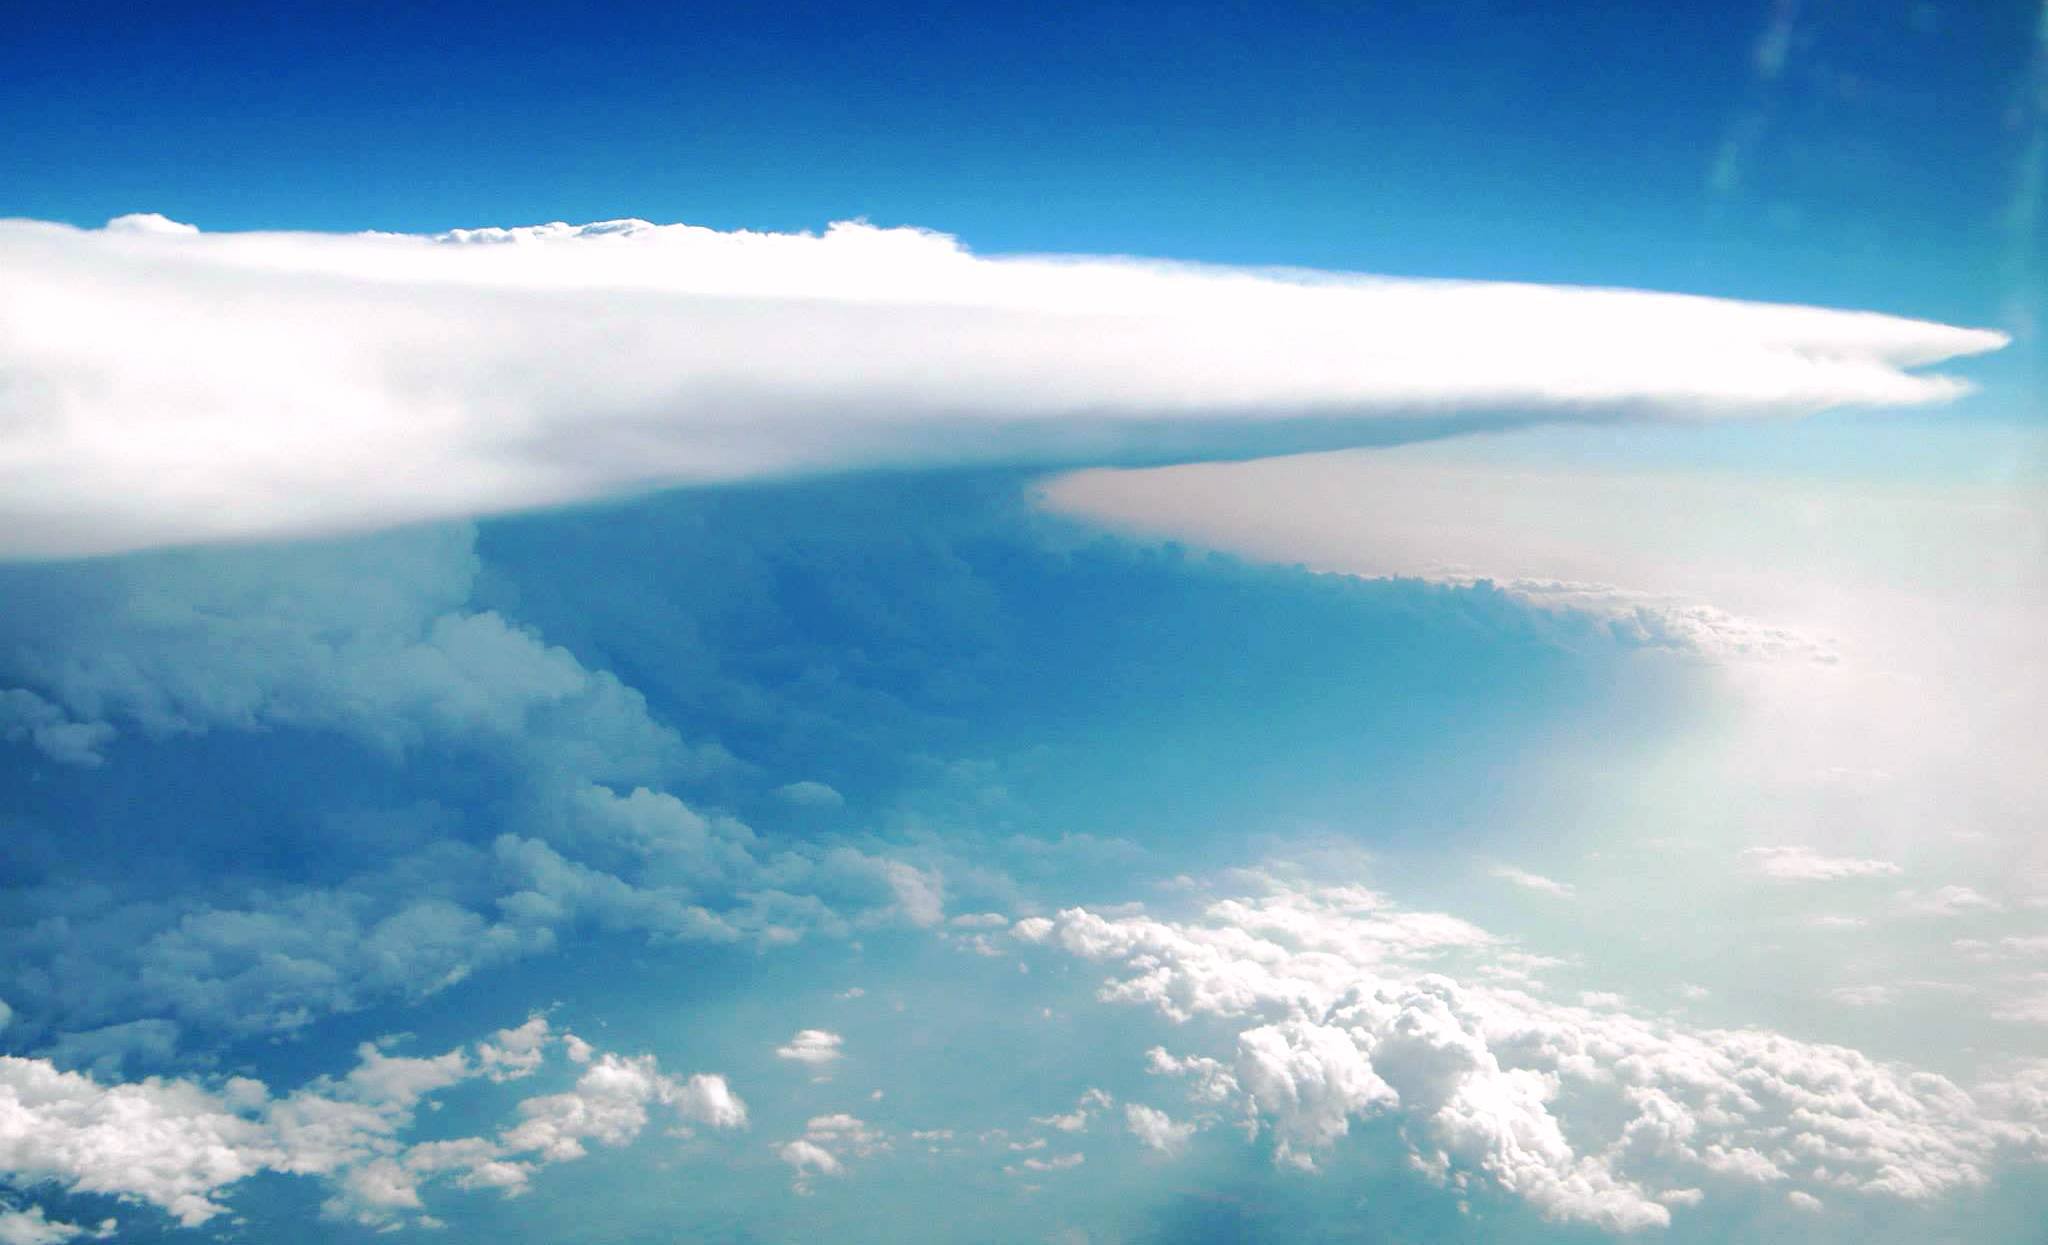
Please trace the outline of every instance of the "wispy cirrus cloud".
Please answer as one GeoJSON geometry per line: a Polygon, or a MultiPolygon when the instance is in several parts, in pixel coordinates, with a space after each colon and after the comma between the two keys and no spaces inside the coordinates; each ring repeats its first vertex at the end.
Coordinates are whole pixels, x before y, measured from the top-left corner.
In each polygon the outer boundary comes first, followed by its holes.
{"type": "Polygon", "coordinates": [[[0,222],[0,556],[69,556],[178,543],[324,533],[586,499],[637,487],[869,465],[1004,459],[1056,462],[1246,454],[1363,441],[1373,418],[1399,414],[1457,423],[1648,414],[1706,416],[1932,403],[1962,392],[1961,381],[1908,370],[2003,346],[2004,335],[1882,315],[1619,290],[1215,268],[1111,258],[978,256],[942,233],[841,222],[820,235],[734,232],[632,221],[461,231],[440,235],[205,234],[149,215],[91,231],[29,221],[0,222]]]}

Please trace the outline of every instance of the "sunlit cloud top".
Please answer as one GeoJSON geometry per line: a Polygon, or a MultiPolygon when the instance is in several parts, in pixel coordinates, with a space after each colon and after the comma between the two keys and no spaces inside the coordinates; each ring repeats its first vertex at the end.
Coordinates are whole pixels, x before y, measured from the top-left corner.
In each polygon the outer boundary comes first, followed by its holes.
{"type": "Polygon", "coordinates": [[[1884,315],[1633,291],[1206,267],[1104,257],[980,257],[942,233],[841,222],[819,235],[736,232],[629,221],[414,235],[209,234],[145,213],[92,232],[26,220],[0,225],[0,556],[69,556],[177,543],[318,534],[586,499],[656,485],[860,466],[998,459],[1073,461],[1167,444],[1193,454],[1271,453],[1276,427],[1308,420],[1327,430],[1390,415],[1466,420],[1799,414],[1838,405],[1895,406],[1945,401],[1966,389],[1961,380],[1909,370],[2003,346],[2004,335],[1884,315]]]}

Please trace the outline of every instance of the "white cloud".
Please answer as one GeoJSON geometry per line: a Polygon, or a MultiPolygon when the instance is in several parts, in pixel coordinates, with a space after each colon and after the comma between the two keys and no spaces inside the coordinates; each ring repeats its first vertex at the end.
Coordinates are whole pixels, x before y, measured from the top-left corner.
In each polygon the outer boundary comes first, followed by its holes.
{"type": "Polygon", "coordinates": [[[926,927],[936,925],[944,919],[943,887],[935,875],[900,861],[883,861],[881,866],[888,885],[895,898],[897,908],[906,920],[917,926],[926,927]]]}
{"type": "Polygon", "coordinates": [[[1573,611],[1604,620],[1616,636],[1642,646],[1692,651],[1720,659],[1800,660],[1828,664],[1839,659],[1829,640],[1795,629],[1735,614],[1702,601],[1675,594],[1649,592],[1606,584],[1524,577],[1493,578],[1456,572],[1430,576],[1443,582],[1472,585],[1484,582],[1540,608],[1573,611]]]}
{"type": "Polygon", "coordinates": [[[947,923],[954,928],[975,929],[1003,929],[1011,924],[1010,918],[998,912],[984,912],[980,913],[965,913],[954,916],[947,923]]]}
{"type": "MultiPolygon", "coordinates": [[[[588,1046],[537,1019],[432,1057],[394,1056],[375,1043],[359,1047],[356,1066],[340,1077],[321,1077],[280,1098],[258,1081],[237,1077],[212,1082],[162,1078],[111,1084],[57,1068],[47,1060],[0,1056],[0,1178],[23,1187],[43,1184],[155,1206],[188,1227],[204,1224],[227,1211],[222,1199],[234,1185],[263,1171],[323,1177],[335,1186],[326,1212],[378,1226],[424,1210],[419,1188],[424,1180],[447,1177],[466,1187],[518,1192],[539,1165],[583,1156],[585,1141],[621,1145],[642,1131],[650,1103],[668,1105],[681,1120],[723,1129],[745,1126],[747,1110],[721,1077],[700,1074],[681,1081],[662,1074],[651,1056],[595,1055],[568,1092],[532,1097],[519,1105],[519,1122],[492,1139],[477,1137],[409,1144],[402,1138],[421,1103],[453,1085],[482,1076],[498,1080],[508,1065],[528,1075],[524,1052],[561,1044],[573,1057],[588,1046]]],[[[29,1242],[72,1240],[83,1230],[48,1222],[33,1208],[0,1222],[29,1242]]]]}
{"type": "Polygon", "coordinates": [[[1575,893],[1574,887],[1511,865],[1501,864],[1493,867],[1490,871],[1492,876],[1509,882],[1519,887],[1559,898],[1572,898],[1575,893]]]}
{"type": "Polygon", "coordinates": [[[165,543],[338,531],[561,501],[660,482],[735,478],[823,467],[1025,455],[1076,460],[1143,443],[1212,452],[1278,444],[1286,420],[1356,420],[1389,413],[1580,416],[1639,410],[1694,415],[1939,402],[1963,386],[1905,370],[2004,345],[2002,335],[1875,315],[1626,291],[1219,269],[1112,259],[978,257],[939,233],[838,223],[821,236],[736,233],[634,222],[412,235],[194,234],[158,217],[134,216],[100,232],[27,221],[0,222],[0,366],[11,378],[0,408],[0,556],[87,554],[165,543]]]}
{"type": "Polygon", "coordinates": [[[1184,1151],[1195,1130],[1193,1122],[1176,1122],[1165,1112],[1147,1105],[1132,1103],[1125,1107],[1126,1124],[1130,1132],[1148,1148],[1170,1157],[1177,1156],[1184,1151]]]}
{"type": "Polygon", "coordinates": [[[800,1193],[809,1193],[810,1179],[814,1176],[837,1176],[844,1170],[838,1159],[829,1151],[817,1143],[804,1138],[797,1138],[786,1143],[777,1150],[778,1156],[796,1171],[793,1187],[800,1193]]]}
{"type": "Polygon", "coordinates": [[[78,1192],[109,1194],[155,1204],[188,1226],[206,1221],[223,1210],[212,1197],[221,1188],[283,1161],[275,1136],[265,1124],[235,1109],[262,1088],[238,1081],[220,1094],[180,1080],[101,1086],[85,1075],[60,1071],[46,1061],[0,1055],[0,1171],[23,1186],[51,1182],[78,1192]]]}
{"type": "Polygon", "coordinates": [[[1068,1133],[1077,1133],[1086,1131],[1095,1113],[1109,1109],[1114,1103],[1113,1097],[1105,1091],[1091,1087],[1080,1095],[1072,1111],[1041,1117],[1032,1117],[1034,1123],[1068,1133]]]}
{"type": "MultiPolygon", "coordinates": [[[[495,1082],[525,1078],[537,1071],[545,1057],[546,1045],[552,1036],[551,1027],[545,1016],[535,1015],[521,1026],[501,1031],[494,1041],[479,1043],[476,1054],[478,1065],[487,1077],[495,1082]]],[[[565,1040],[585,1045],[573,1035],[566,1035],[565,1040]]],[[[587,1062],[587,1055],[576,1062],[587,1062]]]]}
{"type": "Polygon", "coordinates": [[[779,1058],[819,1067],[834,1063],[843,1057],[843,1037],[835,1032],[817,1029],[805,1029],[798,1032],[786,1043],[776,1048],[775,1054],[779,1058]]]}
{"type": "Polygon", "coordinates": [[[1548,1216],[1628,1231],[1669,1223],[1672,1207],[1693,1205],[1703,1182],[1749,1182],[1924,1200],[1982,1185],[2000,1160],[2048,1156],[2048,1138],[2026,1081],[1973,1096],[1941,1076],[1768,1031],[1693,1028],[1676,1019],[1636,1014],[1597,994],[1578,1004],[1549,1000],[1522,987],[1469,982],[1447,975],[1460,963],[1484,962],[1494,944],[1480,931],[1435,914],[1399,912],[1369,892],[1268,883],[1265,895],[1213,903],[1196,921],[1062,911],[1040,940],[1047,946],[1118,968],[1099,990],[1103,1000],[1151,1006],[1178,1020],[1204,1016],[1235,1031],[1234,1049],[1215,1056],[1151,1051],[1152,1071],[1188,1077],[1196,1103],[1245,1111],[1253,1129],[1272,1134],[1275,1160],[1313,1168],[1360,1117],[1397,1112],[1420,1166],[1448,1180],[1487,1176],[1548,1216]]]}
{"type": "Polygon", "coordinates": [[[1805,846],[1766,846],[1747,849],[1743,855],[1753,869],[1767,877],[1783,881],[1827,881],[1900,875],[1902,869],[1895,863],[1879,859],[1824,856],[1805,846]]]}
{"type": "Polygon", "coordinates": [[[776,789],[775,794],[785,802],[798,807],[835,809],[844,806],[844,797],[834,788],[824,783],[813,780],[802,780],[784,785],[776,789]]]}
{"type": "Polygon", "coordinates": [[[1033,916],[1019,919],[1011,927],[1012,934],[1021,940],[1032,943],[1043,941],[1055,928],[1055,923],[1049,918],[1033,916]]]}
{"type": "Polygon", "coordinates": [[[1080,1166],[1085,1160],[1085,1155],[1077,1152],[1043,1158],[1035,1157],[1027,1158],[1004,1169],[1008,1174],[1056,1172],[1080,1166]]]}
{"type": "Polygon", "coordinates": [[[778,1157],[794,1170],[793,1189],[801,1195],[811,1192],[813,1178],[819,1176],[837,1177],[845,1173],[847,1159],[868,1157],[891,1150],[889,1139],[858,1118],[844,1112],[810,1118],[803,1136],[785,1143],[777,1149],[778,1157]]]}
{"type": "Polygon", "coordinates": [[[649,1104],[671,1105],[682,1118],[722,1129],[744,1126],[747,1111],[722,1078],[700,1074],[681,1082],[660,1073],[652,1056],[624,1057],[605,1053],[586,1066],[572,1091],[529,1099],[519,1105],[522,1122],[502,1135],[502,1143],[510,1151],[537,1151],[545,1160],[555,1161],[583,1157],[586,1139],[614,1147],[633,1139],[645,1126],[649,1104]]]}
{"type": "Polygon", "coordinates": [[[117,1226],[117,1220],[105,1219],[95,1228],[48,1219],[40,1205],[20,1210],[0,1206],[0,1245],[56,1245],[79,1240],[101,1240],[111,1238],[117,1226]]]}
{"type": "Polygon", "coordinates": [[[1949,918],[1974,913],[2002,911],[2003,905],[1969,886],[1952,884],[1943,886],[1930,892],[1903,891],[1899,897],[1906,910],[1914,914],[1939,918],[1949,918]]]}

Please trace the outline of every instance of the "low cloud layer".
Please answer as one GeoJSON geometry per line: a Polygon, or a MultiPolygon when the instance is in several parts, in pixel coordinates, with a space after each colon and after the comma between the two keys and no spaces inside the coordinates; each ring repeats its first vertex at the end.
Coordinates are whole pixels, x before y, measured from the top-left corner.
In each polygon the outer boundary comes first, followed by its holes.
{"type": "MultiPolygon", "coordinates": [[[[1454,1189],[1488,1181],[1549,1217],[1623,1232],[1670,1225],[1674,1210],[1760,1188],[1818,1204],[1818,1194],[1924,1202],[1986,1185],[1999,1165],[2048,1159],[2041,1061],[2016,1061],[1970,1090],[1937,1074],[1763,1029],[1706,1029],[1631,1008],[1615,996],[1583,996],[1578,1005],[1550,1000],[1542,989],[1449,975],[1467,952],[1501,948],[1493,936],[1449,915],[1404,910],[1364,888],[1301,886],[1268,878],[1264,894],[1215,902],[1190,922],[1071,909],[1014,924],[1016,938],[1110,967],[1100,999],[1149,1007],[1178,1022],[1214,1021],[1235,1032],[1234,1050],[1150,1053],[1150,1071],[1184,1081],[1198,1124],[1236,1123],[1270,1137],[1275,1161],[1312,1170],[1326,1162],[1357,1121],[1397,1114],[1417,1168],[1454,1189]]],[[[1189,1042],[1217,1030],[1189,1022],[1189,1042]]]]}
{"type": "MultiPolygon", "coordinates": [[[[340,1077],[321,1077],[283,1097],[250,1078],[234,1077],[218,1083],[162,1078],[107,1084],[38,1059],[0,1056],[0,1173],[22,1185],[55,1187],[155,1207],[189,1228],[224,1214],[223,1193],[265,1171],[322,1178],[334,1187],[325,1214],[375,1227],[437,1223],[425,1214],[421,1187],[437,1182],[517,1196],[541,1167],[586,1156],[588,1143],[618,1148],[640,1136],[658,1105],[673,1122],[673,1130],[744,1128],[747,1108],[720,1075],[698,1074],[680,1080],[661,1073],[652,1056],[624,1057],[602,1051],[538,1018],[431,1058],[389,1055],[379,1044],[364,1044],[353,1069],[340,1077]],[[557,1047],[578,1075],[564,1092],[527,1097],[516,1105],[517,1121],[494,1135],[420,1140],[409,1138],[420,1105],[464,1081],[518,1081],[539,1072],[557,1047]]],[[[34,1208],[14,1215],[0,1241],[64,1241],[81,1235],[84,1229],[50,1221],[34,1208]]]]}
{"type": "Polygon", "coordinates": [[[1962,391],[1960,381],[1907,370],[2001,347],[2003,335],[1879,315],[1624,291],[1201,268],[1117,259],[977,257],[943,234],[842,223],[817,236],[740,233],[630,221],[438,235],[209,234],[141,215],[93,232],[25,220],[0,225],[0,557],[73,556],[176,543],[316,534],[585,499],[636,487],[858,466],[1006,458],[1079,462],[1135,454],[1244,454],[1358,439],[1374,416],[1480,421],[1652,414],[1696,417],[1938,402],[1962,391]]]}

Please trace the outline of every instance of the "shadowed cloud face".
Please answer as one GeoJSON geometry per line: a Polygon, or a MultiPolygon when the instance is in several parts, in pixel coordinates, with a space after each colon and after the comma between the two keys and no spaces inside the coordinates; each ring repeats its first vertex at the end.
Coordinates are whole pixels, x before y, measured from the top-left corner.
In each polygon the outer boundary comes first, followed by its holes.
{"type": "Polygon", "coordinates": [[[1699,649],[1491,588],[1313,574],[1124,541],[1046,516],[1013,474],[941,473],[675,493],[626,504],[308,545],[170,552],[6,569],[8,684],[44,708],[9,750],[8,1088],[33,1122],[0,1152],[54,1222],[88,1226],[111,1214],[140,1239],[212,1232],[221,1208],[313,1241],[433,1222],[513,1241],[578,1235],[599,1203],[616,1229],[889,1239],[913,1216],[943,1239],[1033,1238],[1073,1225],[1135,1237],[1291,1231],[1372,1239],[1577,1239],[1669,1225],[1683,1240],[1804,1222],[1791,1193],[1827,1203],[1826,1231],[1904,1241],[1985,1206],[2038,1152],[2038,1075],[2007,1065],[1959,1082],[1924,1068],[1668,1012],[1669,981],[1620,975],[1539,915],[1611,893],[1544,875],[1511,825],[1580,766],[1629,768],[1724,713],[1725,692],[1699,649]],[[125,1110],[163,1121],[148,1169],[122,1165],[102,1126],[125,1110]],[[1884,1198],[1905,1206],[1885,1237],[1871,1217],[1884,1198]]]}

